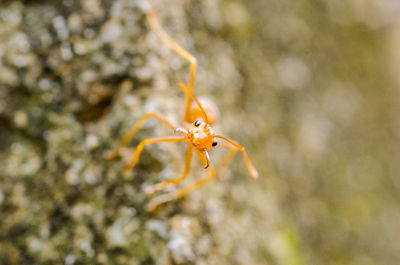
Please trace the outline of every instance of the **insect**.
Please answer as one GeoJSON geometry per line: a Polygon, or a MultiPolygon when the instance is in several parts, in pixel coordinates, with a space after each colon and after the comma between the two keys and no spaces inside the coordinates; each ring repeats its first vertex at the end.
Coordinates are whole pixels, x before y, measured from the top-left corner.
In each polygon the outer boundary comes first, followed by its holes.
{"type": "Polygon", "coordinates": [[[195,151],[200,161],[208,171],[208,176],[199,180],[195,183],[177,190],[175,192],[162,194],[155,197],[149,202],[146,208],[147,211],[152,211],[161,204],[179,198],[200,187],[214,178],[216,174],[214,169],[210,164],[210,159],[208,151],[218,144],[217,139],[223,140],[220,146],[230,149],[222,163],[227,165],[238,149],[242,153],[243,157],[252,178],[258,178],[258,173],[249,159],[244,147],[225,137],[215,133],[212,126],[217,119],[218,111],[216,107],[212,102],[203,100],[198,100],[192,92],[196,75],[197,61],[195,57],[185,50],[171,38],[167,34],[160,25],[158,21],[156,11],[152,8],[147,14],[147,19],[152,30],[159,36],[163,43],[169,47],[190,63],[190,75],[187,85],[180,81],[179,86],[186,95],[183,119],[184,127],[176,127],[157,113],[151,112],[144,115],[136,122],[122,138],[119,144],[112,150],[106,154],[106,158],[112,158],[118,154],[118,149],[123,145],[129,143],[135,134],[149,118],[155,118],[162,123],[167,126],[174,132],[182,136],[178,136],[146,139],[140,142],[136,149],[131,161],[125,168],[125,173],[129,172],[138,163],[140,155],[146,145],[164,142],[187,142],[187,147],[184,171],[181,177],[175,179],[163,181],[147,189],[146,194],[152,194],[163,190],[168,186],[180,183],[187,177],[190,169],[193,150],[195,151]]]}

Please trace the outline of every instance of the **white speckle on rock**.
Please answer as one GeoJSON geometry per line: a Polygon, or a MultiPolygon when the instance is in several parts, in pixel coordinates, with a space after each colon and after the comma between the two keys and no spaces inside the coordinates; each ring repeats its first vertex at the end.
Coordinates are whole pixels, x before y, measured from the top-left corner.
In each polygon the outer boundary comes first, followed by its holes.
{"type": "Polygon", "coordinates": [[[92,39],[95,35],[95,31],[93,29],[89,28],[85,28],[83,33],[84,33],[85,38],[88,39],[92,39]]]}
{"type": "Polygon", "coordinates": [[[20,68],[28,66],[32,60],[31,59],[30,57],[26,55],[21,55],[21,54],[19,55],[15,55],[17,56],[13,57],[13,62],[16,67],[20,68]]]}
{"type": "Polygon", "coordinates": [[[34,155],[30,156],[29,157],[25,163],[21,166],[21,173],[24,175],[30,175],[34,174],[40,169],[41,165],[41,160],[38,156],[34,155]]]}
{"type": "Polygon", "coordinates": [[[100,38],[103,43],[108,43],[113,42],[119,37],[122,35],[123,30],[121,26],[121,25],[114,21],[110,20],[103,26],[101,30],[101,34],[100,38]]]}
{"type": "Polygon", "coordinates": [[[90,185],[95,185],[98,181],[98,180],[97,176],[95,172],[89,168],[90,169],[85,170],[84,175],[85,182],[90,185]]]}
{"type": "Polygon", "coordinates": [[[63,60],[67,61],[71,59],[72,59],[73,55],[71,48],[69,44],[65,44],[61,46],[61,56],[63,59],[63,60]]]}
{"type": "Polygon", "coordinates": [[[112,16],[119,16],[122,12],[125,7],[124,8],[124,3],[121,1],[114,1],[114,2],[110,10],[111,17],[112,16]]]}
{"type": "Polygon", "coordinates": [[[170,239],[167,245],[170,250],[172,251],[174,258],[177,263],[181,263],[185,261],[186,260],[193,260],[194,258],[194,254],[190,246],[190,244],[186,239],[180,232],[176,231],[171,231],[170,234],[170,239]]]}
{"type": "Polygon", "coordinates": [[[120,222],[116,221],[112,226],[107,229],[106,233],[108,242],[110,246],[114,247],[119,246],[123,246],[126,242],[126,238],[124,234],[123,228],[120,222]]]}
{"type": "Polygon", "coordinates": [[[78,221],[83,219],[84,217],[91,216],[94,214],[94,210],[95,211],[93,206],[87,203],[78,203],[78,204],[74,206],[71,210],[71,215],[74,219],[78,221]]]}
{"type": "Polygon", "coordinates": [[[22,21],[22,12],[19,11],[21,10],[15,9],[5,9],[3,13],[2,11],[1,17],[2,21],[10,24],[17,25],[22,21]]]}
{"type": "Polygon", "coordinates": [[[79,31],[81,30],[83,26],[82,25],[82,20],[80,16],[76,13],[72,13],[68,18],[68,21],[67,21],[69,29],[72,31],[79,31]]]}
{"type": "Polygon", "coordinates": [[[72,164],[72,165],[67,171],[65,175],[66,181],[68,183],[71,185],[76,185],[80,183],[80,181],[79,174],[82,169],[84,165],[84,161],[80,159],[79,160],[75,160],[72,164]]]}
{"type": "Polygon", "coordinates": [[[15,123],[16,127],[21,128],[26,127],[28,123],[28,117],[26,113],[27,112],[21,111],[23,110],[19,110],[14,113],[14,125],[15,123]]]}
{"type": "Polygon", "coordinates": [[[153,231],[157,232],[157,233],[160,237],[165,238],[167,237],[167,231],[166,226],[164,222],[160,220],[151,220],[147,222],[146,222],[145,226],[147,230],[153,231]]]}
{"type": "Polygon", "coordinates": [[[45,78],[43,78],[39,80],[38,84],[40,89],[44,91],[50,90],[51,88],[51,81],[50,83],[49,79],[45,78]]]}
{"type": "Polygon", "coordinates": [[[183,254],[182,251],[186,244],[184,238],[176,233],[174,233],[174,235],[170,241],[168,243],[168,247],[171,251],[176,252],[183,254]]]}
{"type": "Polygon", "coordinates": [[[66,176],[66,182],[70,184],[71,185],[76,185],[80,183],[79,177],[77,173],[74,171],[67,171],[66,176]]]}
{"type": "Polygon", "coordinates": [[[136,97],[132,95],[127,94],[124,98],[123,97],[124,103],[125,105],[130,107],[134,106],[138,104],[138,101],[136,97]]]}
{"type": "Polygon", "coordinates": [[[2,67],[0,73],[0,83],[7,85],[16,84],[14,83],[18,82],[18,76],[15,70],[11,68],[3,66],[2,67]]]}
{"type": "Polygon", "coordinates": [[[75,263],[76,259],[74,255],[70,254],[68,254],[65,258],[65,265],[73,265],[75,263]]]}
{"type": "Polygon", "coordinates": [[[12,36],[9,42],[9,46],[11,47],[15,47],[17,49],[21,52],[28,52],[30,48],[30,45],[29,40],[26,34],[18,32],[12,36]]]}
{"type": "Polygon", "coordinates": [[[147,13],[151,8],[151,4],[147,1],[131,1],[137,4],[138,8],[139,8],[145,13],[147,13]]]}
{"type": "Polygon", "coordinates": [[[96,17],[100,17],[102,16],[104,12],[101,5],[101,1],[97,0],[84,0],[86,1],[82,1],[82,6],[84,10],[85,11],[90,14],[96,17]]]}
{"type": "Polygon", "coordinates": [[[62,40],[66,40],[69,36],[69,32],[64,18],[62,16],[58,16],[54,18],[52,22],[53,22],[53,26],[55,29],[59,38],[62,40]]]}
{"type": "Polygon", "coordinates": [[[129,215],[132,217],[136,215],[137,214],[137,210],[133,207],[129,208],[129,215]]]}
{"type": "Polygon", "coordinates": [[[99,140],[97,136],[93,134],[88,134],[85,140],[85,144],[88,149],[90,150],[95,148],[98,147],[99,143],[99,140]]]}
{"type": "Polygon", "coordinates": [[[91,70],[85,70],[81,75],[80,77],[83,82],[87,83],[95,81],[98,77],[98,75],[95,71],[91,70]]]}
{"type": "Polygon", "coordinates": [[[43,244],[39,239],[35,238],[30,238],[26,241],[28,242],[28,246],[29,250],[33,253],[37,253],[38,252],[42,249],[43,245],[43,244]]]}
{"type": "Polygon", "coordinates": [[[73,48],[74,52],[79,55],[83,55],[87,53],[88,49],[87,45],[86,45],[82,42],[76,42],[75,44],[74,42],[73,48]]]}
{"type": "Polygon", "coordinates": [[[87,256],[92,257],[94,256],[94,251],[89,241],[85,240],[83,240],[80,244],[80,248],[85,252],[87,256]]]}

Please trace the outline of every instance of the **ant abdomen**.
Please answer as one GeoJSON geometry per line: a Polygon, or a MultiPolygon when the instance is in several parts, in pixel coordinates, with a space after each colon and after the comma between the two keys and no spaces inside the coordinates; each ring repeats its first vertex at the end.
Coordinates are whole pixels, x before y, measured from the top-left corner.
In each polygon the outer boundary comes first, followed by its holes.
{"type": "MultiPolygon", "coordinates": [[[[208,124],[211,125],[215,124],[215,123],[218,119],[220,114],[219,110],[215,103],[211,100],[207,98],[203,97],[199,97],[198,99],[207,115],[208,119],[208,124]]],[[[202,112],[196,103],[192,101],[190,105],[189,115],[189,119],[191,123],[192,123],[199,119],[203,120],[203,116],[202,112]]]]}

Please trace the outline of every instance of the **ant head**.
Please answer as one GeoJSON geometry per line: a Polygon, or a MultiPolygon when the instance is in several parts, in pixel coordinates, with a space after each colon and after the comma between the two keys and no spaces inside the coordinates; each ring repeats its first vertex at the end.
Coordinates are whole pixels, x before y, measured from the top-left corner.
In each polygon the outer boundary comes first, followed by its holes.
{"type": "Polygon", "coordinates": [[[194,147],[201,151],[205,151],[209,150],[217,145],[217,142],[215,138],[215,134],[214,131],[210,125],[203,121],[199,119],[194,122],[189,130],[185,131],[186,136],[188,140],[192,143],[194,147]]]}

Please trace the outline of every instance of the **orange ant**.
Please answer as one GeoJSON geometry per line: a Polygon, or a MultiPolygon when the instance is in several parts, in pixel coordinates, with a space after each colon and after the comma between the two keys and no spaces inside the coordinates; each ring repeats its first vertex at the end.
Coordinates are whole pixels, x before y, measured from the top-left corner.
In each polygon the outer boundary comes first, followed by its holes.
{"type": "Polygon", "coordinates": [[[197,65],[197,59],[189,53],[167,35],[158,22],[156,11],[153,8],[147,14],[147,19],[153,31],[161,38],[162,42],[176,52],[190,63],[190,77],[187,85],[181,82],[179,83],[179,87],[184,91],[186,95],[183,119],[184,124],[184,128],[177,128],[165,119],[155,112],[151,112],[144,115],[138,120],[122,138],[120,144],[106,154],[106,158],[110,159],[115,156],[122,145],[130,142],[134,135],[142,126],[147,119],[154,117],[177,133],[183,134],[183,137],[167,137],[146,139],[139,143],[129,165],[125,168],[124,172],[127,173],[135,166],[144,147],[149,144],[164,142],[187,142],[188,144],[183,175],[179,178],[171,180],[166,180],[147,189],[146,193],[151,194],[155,192],[160,191],[173,184],[178,184],[186,178],[190,169],[193,147],[202,164],[209,172],[208,176],[190,185],[171,193],[159,195],[152,199],[146,207],[147,211],[152,211],[159,205],[181,197],[210,181],[215,177],[215,171],[210,165],[209,150],[217,145],[216,137],[225,140],[222,146],[230,149],[230,155],[226,155],[226,159],[223,160],[224,164],[228,164],[237,150],[241,151],[247,167],[250,173],[253,178],[258,178],[258,173],[248,157],[244,147],[225,137],[216,134],[211,126],[217,120],[218,112],[217,108],[212,102],[203,100],[199,101],[192,92],[197,65]],[[205,114],[207,109],[209,115],[205,114]]]}

